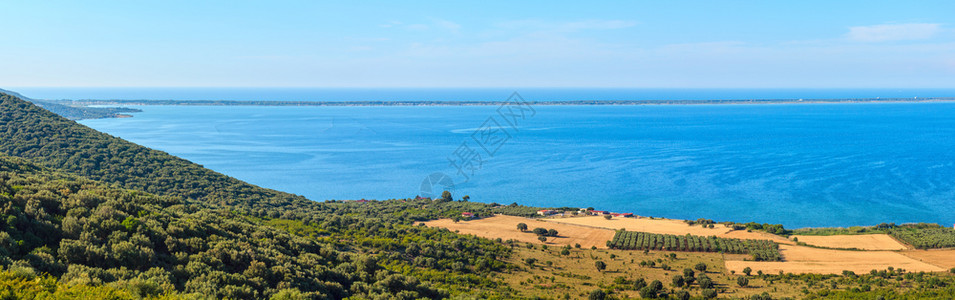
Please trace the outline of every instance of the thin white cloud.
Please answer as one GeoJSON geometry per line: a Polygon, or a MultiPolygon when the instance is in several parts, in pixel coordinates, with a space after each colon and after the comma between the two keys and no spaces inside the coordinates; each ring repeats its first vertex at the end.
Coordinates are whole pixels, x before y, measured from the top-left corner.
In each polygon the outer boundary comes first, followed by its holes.
{"type": "Polygon", "coordinates": [[[627,28],[635,26],[638,22],[619,20],[587,20],[585,21],[571,22],[563,24],[562,27],[568,30],[606,30],[627,28]]]}
{"type": "Polygon", "coordinates": [[[848,32],[845,37],[851,41],[864,42],[881,42],[911,40],[922,40],[931,38],[941,31],[941,24],[923,23],[911,23],[907,24],[891,24],[864,26],[858,26],[850,27],[848,32]]]}
{"type": "Polygon", "coordinates": [[[399,21],[392,21],[387,23],[379,25],[380,27],[385,28],[389,28],[397,26],[404,24],[403,23],[399,21]]]}
{"type": "Polygon", "coordinates": [[[412,24],[408,25],[404,28],[411,30],[428,30],[430,27],[428,25],[422,24],[412,24]]]}
{"type": "Polygon", "coordinates": [[[433,21],[437,26],[453,32],[457,32],[461,27],[460,25],[454,22],[449,21],[445,20],[437,19],[433,21]]]}
{"type": "Polygon", "coordinates": [[[628,28],[639,24],[635,21],[621,20],[589,20],[566,22],[550,22],[538,20],[516,20],[514,21],[501,22],[496,24],[497,27],[513,30],[537,30],[561,32],[574,32],[586,30],[608,30],[628,28]]]}

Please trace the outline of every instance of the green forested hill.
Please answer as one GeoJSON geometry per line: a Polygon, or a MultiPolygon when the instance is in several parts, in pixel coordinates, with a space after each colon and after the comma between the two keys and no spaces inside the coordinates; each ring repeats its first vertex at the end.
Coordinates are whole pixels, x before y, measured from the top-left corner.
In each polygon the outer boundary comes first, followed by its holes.
{"type": "Polygon", "coordinates": [[[198,199],[208,203],[222,204],[246,212],[266,214],[265,209],[290,205],[310,205],[308,201],[302,197],[254,186],[210,170],[163,152],[143,147],[92,129],[49,112],[11,95],[0,93],[0,153],[12,156],[27,158],[40,165],[87,177],[94,180],[117,184],[125,188],[144,191],[160,195],[198,199]]]}
{"type": "Polygon", "coordinates": [[[0,205],[5,228],[0,234],[0,264],[20,275],[48,274],[63,284],[105,285],[143,295],[167,294],[219,298],[260,298],[295,295],[299,298],[441,298],[464,293],[481,297],[505,297],[512,291],[490,274],[512,267],[500,261],[511,253],[509,248],[489,240],[458,235],[446,230],[413,225],[413,221],[460,214],[463,209],[485,214],[504,211],[520,214],[533,214],[533,209],[519,206],[491,206],[477,203],[412,200],[367,203],[313,202],[302,197],[250,185],[179,158],[104,134],[60,117],[10,95],[0,94],[0,205]]]}

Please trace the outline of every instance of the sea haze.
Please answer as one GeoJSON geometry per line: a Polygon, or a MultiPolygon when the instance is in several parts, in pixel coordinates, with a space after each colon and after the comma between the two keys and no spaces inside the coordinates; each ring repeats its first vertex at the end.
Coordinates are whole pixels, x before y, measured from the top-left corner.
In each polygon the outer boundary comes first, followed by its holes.
{"type": "Polygon", "coordinates": [[[382,199],[412,197],[421,193],[420,184],[430,173],[443,172],[455,178],[455,196],[470,195],[473,201],[549,206],[596,207],[601,209],[670,218],[781,223],[789,227],[871,225],[883,222],[934,222],[949,225],[955,222],[955,164],[955,103],[872,103],[864,104],[697,105],[637,106],[539,106],[492,156],[482,154],[483,161],[466,182],[448,162],[465,141],[474,145],[471,134],[496,112],[495,106],[363,107],[142,106],[134,118],[85,120],[83,125],[176,155],[254,184],[304,195],[313,200],[342,199],[382,199]]]}
{"type": "MultiPolygon", "coordinates": [[[[22,87],[12,89],[34,99],[67,99],[76,100],[87,99],[110,100],[122,99],[131,100],[248,100],[264,101],[271,100],[294,101],[501,101],[515,90],[506,88],[84,88],[54,87],[50,88],[22,87]]],[[[955,89],[740,89],[724,88],[720,89],[636,88],[519,88],[520,92],[525,98],[536,101],[607,100],[727,100],[750,99],[821,99],[947,97],[955,96],[955,89]]]]}

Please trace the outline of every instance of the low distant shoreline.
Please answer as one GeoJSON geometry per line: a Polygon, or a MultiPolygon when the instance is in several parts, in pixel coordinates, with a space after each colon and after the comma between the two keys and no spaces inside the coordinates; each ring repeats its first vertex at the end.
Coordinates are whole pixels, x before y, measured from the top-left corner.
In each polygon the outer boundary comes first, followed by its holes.
{"type": "MultiPolygon", "coordinates": [[[[430,101],[426,100],[418,101],[269,101],[207,100],[47,100],[49,101],[72,106],[111,105],[164,106],[495,106],[513,103],[505,101],[430,101]]],[[[556,101],[526,101],[527,105],[553,106],[594,105],[612,106],[655,105],[717,105],[740,104],[810,104],[833,103],[920,103],[943,102],[955,102],[955,97],[930,97],[928,98],[862,98],[840,99],[750,99],[728,100],[578,100],[556,101]]]]}

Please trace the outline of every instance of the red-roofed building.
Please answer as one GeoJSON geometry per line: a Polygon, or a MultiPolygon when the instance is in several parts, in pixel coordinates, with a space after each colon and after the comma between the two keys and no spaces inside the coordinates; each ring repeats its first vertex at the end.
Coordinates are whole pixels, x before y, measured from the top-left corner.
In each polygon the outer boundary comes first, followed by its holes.
{"type": "Polygon", "coordinates": [[[463,212],[462,215],[462,217],[466,218],[470,218],[469,219],[474,217],[474,214],[469,212],[463,212]]]}

